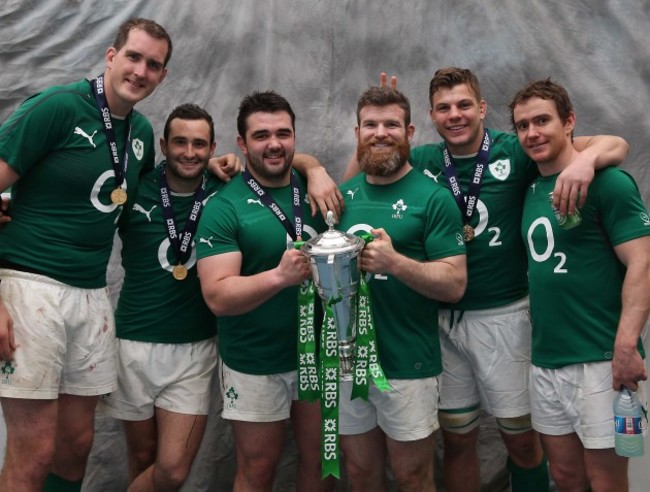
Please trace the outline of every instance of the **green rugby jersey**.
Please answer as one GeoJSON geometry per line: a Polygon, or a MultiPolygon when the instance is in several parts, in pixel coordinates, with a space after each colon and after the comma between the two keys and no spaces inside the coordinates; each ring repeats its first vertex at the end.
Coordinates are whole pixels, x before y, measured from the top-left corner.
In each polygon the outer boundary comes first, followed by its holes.
{"type": "MultiPolygon", "coordinates": [[[[116,186],[112,161],[99,112],[88,79],[73,84],[51,88],[25,101],[0,128],[0,156],[21,177],[12,187],[12,220],[0,229],[0,259],[27,267],[68,285],[84,288],[100,288],[106,285],[106,271],[117,221],[124,207],[111,203],[109,195],[116,186]]],[[[133,196],[141,170],[154,167],[155,151],[151,125],[139,112],[132,111],[130,120],[132,127],[126,183],[128,192],[133,196]]],[[[126,145],[127,121],[112,118],[119,157],[123,159],[126,145]]]]}
{"type": "MultiPolygon", "coordinates": [[[[532,344],[532,363],[540,367],[557,368],[571,364],[609,360],[613,357],[614,342],[621,311],[621,294],[625,271],[624,265],[618,260],[613,247],[642,236],[650,235],[650,219],[635,182],[628,174],[617,168],[608,168],[596,173],[584,206],[580,210],[582,223],[571,229],[564,229],[558,225],[548,198],[554,188],[557,176],[540,177],[527,188],[521,231],[528,253],[531,316],[533,325],[532,344]]],[[[642,355],[644,350],[639,342],[642,355]]]]}
{"type": "MultiPolygon", "coordinates": [[[[350,233],[368,232],[371,228],[383,228],[391,238],[394,250],[414,260],[427,261],[465,254],[465,246],[462,239],[462,227],[461,214],[449,191],[433,183],[419,172],[413,170],[398,181],[388,185],[375,185],[367,183],[365,173],[360,174],[340,186],[345,199],[345,209],[337,228],[350,233]]],[[[429,377],[439,374],[442,370],[438,332],[438,302],[420,294],[390,275],[372,275],[368,283],[371,295],[372,310],[377,337],[379,360],[387,378],[412,379],[429,377]]]]}
{"type": "MultiPolygon", "coordinates": [[[[484,175],[478,202],[470,224],[475,228],[475,238],[466,244],[467,251],[468,283],[466,293],[459,303],[447,307],[460,310],[472,310],[493,308],[511,303],[525,296],[528,290],[526,272],[527,268],[525,249],[519,234],[524,197],[527,185],[538,175],[536,166],[523,152],[516,135],[488,130],[492,139],[487,170],[484,175]]],[[[449,187],[444,172],[443,143],[422,145],[411,150],[410,161],[412,165],[437,182],[449,187]]],[[[475,170],[475,156],[460,157],[454,156],[458,180],[465,196],[475,170]]]]}
{"type": "MultiPolygon", "coordinates": [[[[156,343],[188,343],[206,339],[216,335],[215,317],[204,302],[197,274],[195,243],[189,260],[184,264],[188,271],[187,277],[180,281],[173,278],[171,271],[177,260],[175,250],[171,246],[161,206],[159,169],[155,169],[143,176],[131,208],[125,211],[120,226],[120,235],[123,243],[122,252],[122,265],[126,271],[116,313],[116,333],[119,338],[156,343]]],[[[182,194],[170,192],[176,227],[179,236],[184,229],[188,215],[194,203],[194,193],[182,194]]],[[[210,175],[207,179],[204,204],[217,194],[224,184],[210,175]]]]}
{"type": "MultiPolygon", "coordinates": [[[[208,202],[200,221],[197,237],[197,259],[230,252],[242,252],[241,276],[253,275],[276,267],[287,247],[289,235],[275,215],[246,184],[242,175],[228,183],[216,197],[208,202]]],[[[251,311],[240,315],[218,317],[220,355],[225,363],[234,370],[249,374],[271,374],[297,370],[297,332],[298,328],[297,307],[298,285],[283,290],[267,301],[251,311]]],[[[306,198],[306,183],[300,176],[303,218],[303,240],[309,240],[325,228],[322,216],[312,217],[306,198]]],[[[288,186],[265,189],[293,223],[292,188],[288,186]]]]}

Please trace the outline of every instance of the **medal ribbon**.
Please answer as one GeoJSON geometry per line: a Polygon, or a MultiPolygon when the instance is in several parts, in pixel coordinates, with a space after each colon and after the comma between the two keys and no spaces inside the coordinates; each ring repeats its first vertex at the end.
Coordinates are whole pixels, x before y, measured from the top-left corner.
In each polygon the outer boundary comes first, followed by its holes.
{"type": "Polygon", "coordinates": [[[291,222],[281,208],[264,188],[252,175],[246,168],[242,174],[242,178],[249,187],[273,213],[287,231],[290,237],[295,241],[302,235],[302,228],[303,222],[302,217],[302,209],[300,201],[300,189],[298,180],[293,169],[291,170],[290,179],[293,199],[292,206],[294,217],[294,225],[292,226],[291,222]]]}
{"type": "Polygon", "coordinates": [[[465,225],[469,225],[477,203],[484,174],[488,164],[491,141],[487,128],[485,129],[481,146],[477,154],[475,164],[474,174],[468,188],[467,201],[464,197],[458,180],[454,161],[445,142],[445,148],[443,152],[444,160],[444,166],[443,170],[448,182],[455,200],[463,215],[463,221],[465,225]]]}
{"type": "Polygon", "coordinates": [[[298,318],[299,322],[298,339],[298,397],[300,401],[316,402],[319,397],[319,376],[316,355],[316,346],[314,325],[315,291],[313,281],[310,279],[300,284],[298,295],[298,318]]]}
{"type": "Polygon", "coordinates": [[[128,166],[129,149],[131,138],[131,122],[130,124],[131,113],[129,113],[128,120],[128,129],[124,155],[123,164],[120,161],[110,110],[105,96],[103,75],[100,75],[91,81],[92,88],[100,114],[103,123],[103,127],[112,161],[113,168],[115,174],[116,188],[121,188],[125,180],[128,166]]]}
{"type": "Polygon", "coordinates": [[[206,179],[204,175],[201,185],[195,190],[194,197],[194,202],[189,212],[186,220],[184,229],[181,234],[177,229],[171,198],[166,178],[166,161],[163,161],[159,167],[160,179],[160,196],[163,216],[167,230],[167,234],[171,244],[175,252],[178,265],[184,265],[189,259],[191,255],[191,247],[193,238],[196,231],[203,206],[203,198],[206,187],[206,179]]]}
{"type": "Polygon", "coordinates": [[[321,449],[322,479],[330,475],[340,479],[339,454],[339,435],[338,431],[339,421],[338,403],[339,399],[339,359],[338,336],[332,306],[337,301],[331,298],[325,305],[325,315],[321,332],[321,358],[320,363],[321,389],[321,408],[322,430],[321,449]]]}

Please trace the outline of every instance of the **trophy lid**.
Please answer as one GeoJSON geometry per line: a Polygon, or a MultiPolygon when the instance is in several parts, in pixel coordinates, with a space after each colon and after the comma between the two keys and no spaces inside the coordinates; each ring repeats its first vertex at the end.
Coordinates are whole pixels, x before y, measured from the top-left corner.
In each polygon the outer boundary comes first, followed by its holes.
{"type": "Polygon", "coordinates": [[[326,256],[340,254],[356,254],[364,247],[365,243],[364,239],[355,235],[342,232],[334,229],[334,215],[332,211],[327,212],[326,222],[329,226],[329,230],[305,242],[301,249],[307,256],[326,256]]]}

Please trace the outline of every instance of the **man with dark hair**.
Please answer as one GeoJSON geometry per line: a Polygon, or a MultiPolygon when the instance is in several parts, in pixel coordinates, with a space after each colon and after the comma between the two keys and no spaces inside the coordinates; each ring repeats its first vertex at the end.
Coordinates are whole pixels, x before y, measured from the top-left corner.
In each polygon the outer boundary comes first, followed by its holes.
{"type": "Polygon", "coordinates": [[[566,89],[548,80],[539,80],[518,91],[510,106],[512,121],[523,150],[536,162],[540,175],[528,188],[525,198],[521,234],[527,249],[532,323],[532,364],[530,378],[532,425],[540,434],[554,480],[560,490],[628,490],[627,459],[614,452],[613,400],[622,386],[637,392],[646,409],[645,385],[640,382],[647,379],[641,335],[650,313],[650,219],[633,178],[620,169],[607,168],[597,172],[584,204],[571,215],[563,215],[548,202],[558,176],[576,157],[571,137],[577,120],[566,89]]]}
{"type": "Polygon", "coordinates": [[[377,357],[391,388],[383,393],[375,383],[370,386],[367,400],[359,398],[352,399],[353,381],[341,382],[340,415],[341,445],[353,491],[387,491],[385,477],[386,449],[399,490],[426,492],[435,491],[433,476],[434,450],[433,432],[439,428],[437,416],[438,389],[437,376],[442,370],[437,324],[438,302],[455,302],[462,297],[467,281],[464,243],[462,239],[460,215],[450,194],[442,186],[432,186],[427,178],[413,169],[408,160],[414,128],[410,121],[410,107],[407,97],[394,89],[372,87],[360,96],[357,108],[357,157],[362,173],[340,186],[347,201],[338,228],[351,233],[370,232],[376,236],[360,253],[359,268],[370,275],[371,311],[377,339],[377,357]]]}
{"type": "Polygon", "coordinates": [[[246,159],[246,169],[241,178],[234,179],[207,205],[199,225],[197,249],[199,279],[206,303],[218,318],[221,390],[224,402],[223,417],[231,421],[237,456],[237,468],[234,490],[271,490],[275,469],[283,448],[285,421],[290,418],[300,456],[297,479],[297,491],[321,491],[328,483],[321,481],[320,444],[320,409],[317,402],[299,401],[297,384],[298,334],[297,297],[300,284],[311,275],[307,257],[291,246],[295,240],[315,237],[323,225],[321,217],[312,218],[306,201],[305,182],[291,167],[295,146],[294,113],[286,99],[271,91],[252,94],[244,98],[239,109],[237,142],[246,159]]]}
{"type": "Polygon", "coordinates": [[[122,261],[125,275],[116,314],[118,389],[100,400],[100,408],[109,415],[122,420],[126,435],[131,491],[174,491],[179,489],[187,478],[206,426],[212,376],[217,360],[215,339],[216,327],[214,317],[200,295],[200,285],[196,272],[195,233],[204,204],[223,186],[223,182],[205,171],[216,146],[213,120],[205,110],[193,104],[183,104],[174,109],[167,119],[159,146],[167,160],[142,177],[133,204],[121,217],[122,261]]]}
{"type": "MultiPolygon", "coordinates": [[[[513,492],[532,492],[548,490],[548,473],[538,437],[531,427],[527,376],[530,364],[530,326],[527,295],[526,256],[519,234],[525,189],[537,173],[535,165],[524,153],[515,135],[488,129],[483,126],[488,104],[482,98],[478,78],[468,69],[449,67],[437,70],[429,86],[430,116],[444,142],[420,146],[411,150],[410,163],[435,181],[450,188],[463,217],[467,255],[468,283],[466,292],[460,301],[443,305],[439,316],[443,370],[441,377],[439,418],[444,440],[443,466],[445,486],[451,492],[478,491],[481,483],[477,444],[481,408],[496,417],[500,433],[509,455],[508,465],[513,492]]],[[[578,195],[584,199],[595,168],[623,161],[627,151],[625,142],[615,137],[576,137],[574,145],[580,151],[558,180],[555,197],[563,211],[571,211],[578,195]]],[[[345,175],[350,175],[358,168],[352,161],[345,175]]]]}
{"type": "Polygon", "coordinates": [[[94,411],[98,397],[115,389],[114,326],[112,310],[106,292],[106,270],[116,224],[141,171],[154,165],[153,131],[149,122],[132,107],[152,93],[165,77],[172,44],[164,29],[151,20],[135,19],[125,26],[105,55],[106,69],[98,78],[50,88],[24,102],[0,129],[0,190],[12,186],[12,219],[0,231],[0,346],[0,359],[3,363],[0,399],[7,426],[7,450],[0,482],[7,491],[41,490],[50,470],[45,490],[79,490],[93,438],[94,411]]]}

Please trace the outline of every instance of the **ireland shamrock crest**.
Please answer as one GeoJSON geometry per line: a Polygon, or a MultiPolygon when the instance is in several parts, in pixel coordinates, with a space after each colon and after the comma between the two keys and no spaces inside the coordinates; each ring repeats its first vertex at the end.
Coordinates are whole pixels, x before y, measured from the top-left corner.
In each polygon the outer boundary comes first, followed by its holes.
{"type": "Polygon", "coordinates": [[[233,386],[232,388],[232,385],[226,393],[226,397],[230,399],[230,403],[227,405],[231,408],[235,408],[235,400],[239,399],[238,398],[238,395],[233,386]]]}

